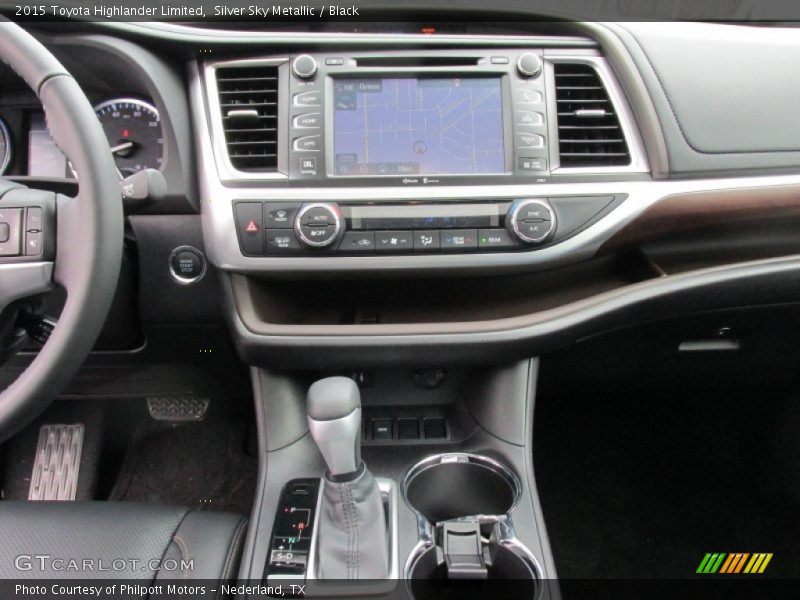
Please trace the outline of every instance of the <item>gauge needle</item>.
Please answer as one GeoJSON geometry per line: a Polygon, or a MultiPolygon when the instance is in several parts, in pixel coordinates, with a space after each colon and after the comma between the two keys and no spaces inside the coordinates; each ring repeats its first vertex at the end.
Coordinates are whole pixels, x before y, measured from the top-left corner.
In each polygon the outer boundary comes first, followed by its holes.
{"type": "Polygon", "coordinates": [[[113,155],[127,150],[131,150],[134,146],[134,143],[131,141],[125,141],[114,146],[110,148],[113,155]]]}

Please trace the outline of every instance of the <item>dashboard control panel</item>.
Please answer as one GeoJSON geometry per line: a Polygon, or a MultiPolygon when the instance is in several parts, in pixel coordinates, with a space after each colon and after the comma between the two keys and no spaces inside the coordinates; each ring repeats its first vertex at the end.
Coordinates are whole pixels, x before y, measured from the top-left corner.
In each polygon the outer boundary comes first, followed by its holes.
{"type": "Polygon", "coordinates": [[[589,225],[615,206],[622,197],[615,195],[573,197],[511,198],[493,201],[404,203],[312,202],[273,202],[239,201],[234,203],[235,220],[240,249],[245,256],[356,255],[374,255],[529,251],[567,238],[589,225]]]}

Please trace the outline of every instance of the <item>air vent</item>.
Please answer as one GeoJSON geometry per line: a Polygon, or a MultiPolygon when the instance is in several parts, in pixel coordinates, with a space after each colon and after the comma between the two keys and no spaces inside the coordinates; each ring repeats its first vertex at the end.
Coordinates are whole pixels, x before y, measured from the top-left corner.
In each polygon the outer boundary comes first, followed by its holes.
{"type": "Polygon", "coordinates": [[[275,171],[277,167],[278,107],[278,67],[260,65],[243,67],[221,67],[216,70],[217,85],[225,139],[231,164],[238,170],[256,172],[275,171]]]}
{"type": "Polygon", "coordinates": [[[560,167],[600,167],[629,165],[631,160],[627,144],[614,107],[595,69],[591,65],[572,63],[554,63],[559,137],[560,167]]]}

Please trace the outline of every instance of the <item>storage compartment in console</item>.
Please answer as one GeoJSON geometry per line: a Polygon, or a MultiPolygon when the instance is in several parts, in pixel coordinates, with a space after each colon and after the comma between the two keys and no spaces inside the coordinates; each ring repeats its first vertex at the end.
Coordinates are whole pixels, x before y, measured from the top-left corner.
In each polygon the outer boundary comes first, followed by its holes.
{"type": "Polygon", "coordinates": [[[231,275],[232,288],[239,313],[245,325],[253,332],[265,334],[326,334],[369,333],[369,327],[404,325],[398,332],[414,333],[408,325],[419,325],[420,332],[431,333],[441,330],[453,330],[444,324],[476,323],[479,330],[481,322],[527,316],[652,278],[658,275],[640,253],[609,256],[562,268],[543,272],[510,274],[490,277],[389,278],[333,279],[263,279],[253,276],[231,275]]]}

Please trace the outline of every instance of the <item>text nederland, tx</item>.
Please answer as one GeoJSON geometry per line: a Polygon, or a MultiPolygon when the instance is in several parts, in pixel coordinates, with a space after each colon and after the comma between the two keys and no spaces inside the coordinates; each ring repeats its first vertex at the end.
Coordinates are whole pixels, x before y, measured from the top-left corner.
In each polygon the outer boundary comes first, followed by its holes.
{"type": "Polygon", "coordinates": [[[277,597],[288,596],[298,597],[305,594],[305,585],[284,585],[268,586],[259,584],[255,585],[231,585],[221,584],[212,588],[208,586],[194,586],[174,584],[162,584],[149,586],[137,584],[81,585],[52,584],[48,586],[44,585],[34,585],[16,584],[15,589],[15,595],[34,596],[85,596],[102,597],[116,594],[129,596],[154,597],[161,595],[175,596],[173,595],[201,596],[218,593],[223,596],[254,595],[265,595],[277,597]]]}

